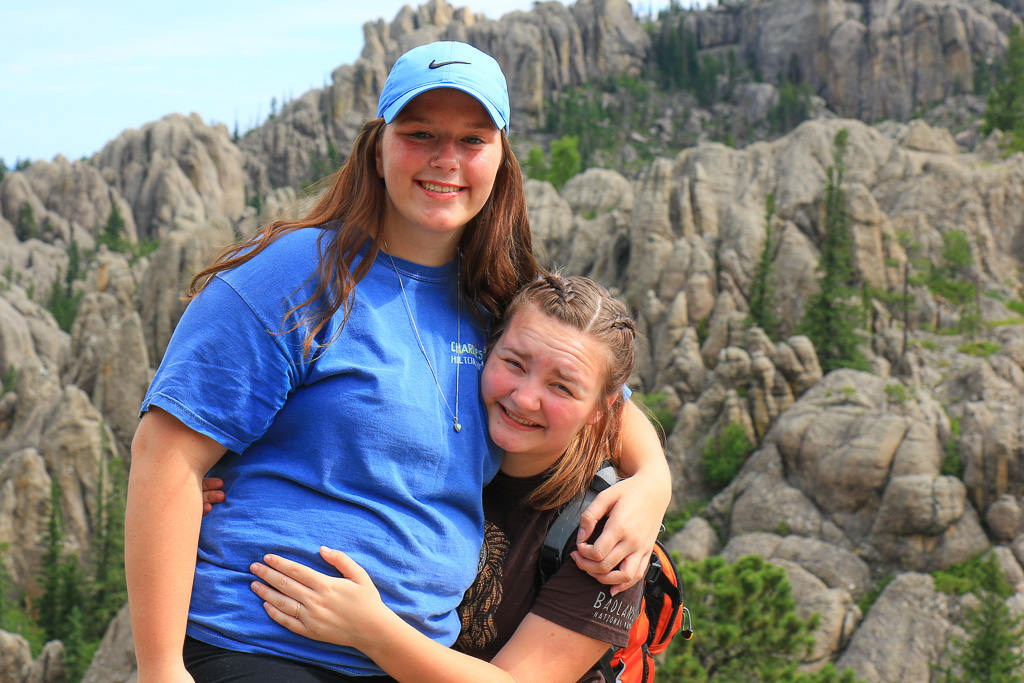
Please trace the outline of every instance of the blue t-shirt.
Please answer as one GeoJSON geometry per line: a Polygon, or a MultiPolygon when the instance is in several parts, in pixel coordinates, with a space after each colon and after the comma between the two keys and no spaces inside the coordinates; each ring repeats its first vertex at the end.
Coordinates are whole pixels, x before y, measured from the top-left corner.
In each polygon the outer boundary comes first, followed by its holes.
{"type": "Polygon", "coordinates": [[[300,637],[273,622],[265,613],[260,599],[250,589],[250,564],[270,551],[336,576],[317,554],[321,544],[345,551],[367,570],[388,606],[423,633],[447,646],[454,642],[460,626],[456,608],[474,578],[483,531],[481,490],[498,469],[501,454],[487,436],[487,421],[478,390],[485,335],[464,302],[459,326],[457,263],[431,268],[395,258],[422,343],[452,410],[458,398],[461,432],[457,432],[412,329],[396,273],[387,255],[381,254],[355,289],[350,317],[343,328],[341,311],[318,333],[311,360],[301,353],[305,329],[282,325],[285,313],[314,292],[319,238],[333,239],[334,229],[304,228],[279,238],[252,260],[214,278],[184,312],[141,408],[157,406],[229,449],[209,475],[224,478],[226,500],[203,519],[188,626],[188,635],[222,648],[290,657],[354,675],[380,674],[380,669],[357,651],[300,637]]]}

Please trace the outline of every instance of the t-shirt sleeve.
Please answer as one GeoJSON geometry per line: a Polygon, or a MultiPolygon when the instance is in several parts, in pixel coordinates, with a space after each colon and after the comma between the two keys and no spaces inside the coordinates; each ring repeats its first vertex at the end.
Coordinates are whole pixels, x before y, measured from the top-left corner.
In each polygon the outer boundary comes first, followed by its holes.
{"type": "Polygon", "coordinates": [[[292,389],[300,382],[305,367],[295,335],[281,332],[279,322],[272,329],[269,324],[270,313],[258,312],[230,284],[216,276],[187,307],[174,332],[141,407],[140,414],[155,406],[166,410],[192,429],[213,439],[230,451],[241,452],[265,432],[292,389]]]}
{"type": "Polygon", "coordinates": [[[624,647],[628,642],[630,630],[638,614],[643,582],[639,582],[628,590],[613,597],[609,592],[610,587],[600,583],[580,570],[570,558],[541,588],[530,612],[568,629],[617,647],[624,647]]]}

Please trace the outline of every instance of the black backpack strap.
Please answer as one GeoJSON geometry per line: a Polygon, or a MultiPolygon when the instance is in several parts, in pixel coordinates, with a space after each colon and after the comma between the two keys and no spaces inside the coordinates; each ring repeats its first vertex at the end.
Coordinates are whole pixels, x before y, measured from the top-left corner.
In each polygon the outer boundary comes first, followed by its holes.
{"type": "MultiPolygon", "coordinates": [[[[557,572],[571,552],[575,549],[581,514],[593,501],[598,494],[617,482],[617,475],[611,464],[606,464],[596,474],[588,489],[569,502],[559,511],[550,525],[541,548],[538,566],[538,580],[541,585],[557,572]]],[[[592,537],[598,536],[603,528],[604,520],[600,521],[592,537]]]]}
{"type": "Polygon", "coordinates": [[[612,664],[612,660],[617,651],[617,648],[609,648],[597,663],[595,667],[601,674],[605,683],[614,683],[618,678],[618,674],[622,669],[621,662],[616,669],[612,664]]]}

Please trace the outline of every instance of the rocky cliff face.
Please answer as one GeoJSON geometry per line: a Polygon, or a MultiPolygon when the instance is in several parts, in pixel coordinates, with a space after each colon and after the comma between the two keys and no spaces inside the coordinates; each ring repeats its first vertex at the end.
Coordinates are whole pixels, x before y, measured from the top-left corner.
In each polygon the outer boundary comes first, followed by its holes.
{"type": "MultiPolygon", "coordinates": [[[[636,390],[662,394],[675,422],[667,438],[677,508],[712,496],[704,517],[694,518],[671,544],[690,559],[758,553],[787,569],[801,611],[823,615],[809,665],[837,660],[870,681],[924,680],[954,621],[957,601],[936,592],[928,574],[994,546],[1012,583],[1024,584],[1024,471],[1019,430],[1024,393],[1024,330],[1001,302],[1021,298],[1024,233],[1024,156],[1000,157],[997,135],[965,151],[947,130],[920,121],[869,123],[828,114],[777,139],[736,149],[709,142],[646,164],[631,179],[608,169],[589,169],[557,191],[549,183],[526,181],[531,220],[542,260],[603,281],[629,302],[647,341],[632,382],[636,390]],[[916,257],[938,262],[945,234],[963,230],[970,242],[986,320],[1002,322],[984,334],[999,350],[983,359],[959,351],[960,338],[916,331],[905,349],[901,324],[884,304],[876,302],[864,336],[872,372],[837,371],[824,376],[813,347],[795,328],[817,285],[816,269],[823,236],[823,186],[838,130],[850,133],[845,186],[857,271],[865,282],[887,292],[901,288],[907,237],[920,246],[916,257]],[[747,322],[751,279],[765,239],[765,200],[776,198],[775,309],[783,333],[775,340],[747,322]],[[734,481],[719,493],[703,481],[700,460],[707,439],[738,423],[758,446],[734,481]],[[883,573],[898,576],[866,615],[855,604],[883,573]],[[941,460],[949,442],[957,444],[963,477],[942,474],[941,460]]],[[[551,2],[495,21],[436,1],[365,26],[366,46],[357,64],[338,67],[330,85],[289,103],[280,115],[235,144],[224,128],[174,114],[118,137],[90,160],[39,162],[0,181],[0,543],[12,578],[31,591],[49,510],[51,481],[60,483],[68,550],[85,553],[98,522],[97,491],[128,452],[142,396],[184,306],[178,296],[191,276],[219,250],[264,221],[301,211],[296,189],[333,145],[343,152],[373,108],[388,68],[407,47],[436,39],[467,40],[498,56],[513,88],[513,128],[533,126],[550,94],[612,74],[639,74],[649,59],[650,42],[624,0],[583,0],[570,7],[551,2]],[[47,306],[75,264],[71,245],[90,253],[68,291],[80,297],[75,321],[63,331],[47,306]],[[124,216],[124,240],[159,239],[159,248],[147,256],[110,250],[101,235],[114,207],[124,216]],[[36,229],[26,233],[25,206],[30,207],[36,229]],[[259,195],[261,213],[247,205],[259,195]]],[[[897,117],[948,96],[979,62],[998,54],[1021,11],[1010,3],[763,0],[684,15],[706,51],[736,49],[773,81],[796,55],[807,79],[835,112],[869,120],[897,117]]],[[[60,675],[60,645],[54,642],[33,662],[21,637],[0,632],[0,680],[51,681],[60,675]]],[[[134,664],[126,609],[113,623],[86,680],[131,680],[134,664]]],[[[954,328],[959,312],[924,286],[914,286],[913,328],[954,328]]]]}
{"type": "Polygon", "coordinates": [[[702,48],[732,46],[756,62],[767,80],[776,83],[792,64],[798,65],[796,77],[808,80],[834,111],[843,115],[869,120],[906,117],[914,111],[971,88],[975,68],[1004,51],[1009,27],[1020,18],[1009,9],[994,3],[871,0],[867,2],[765,0],[761,2],[738,3],[704,13],[693,19],[702,48]]]}
{"type": "MultiPolygon", "coordinates": [[[[918,0],[914,2],[817,0],[751,0],[724,4],[704,12],[688,12],[665,21],[682,23],[707,55],[734,53],[742,63],[753,65],[766,82],[743,87],[734,94],[735,117],[757,122],[778,98],[776,86],[784,77],[806,82],[832,112],[862,120],[905,119],[953,96],[971,91],[977,70],[988,66],[1005,51],[1010,27],[1020,22],[1021,13],[995,2],[918,0]]],[[[278,117],[241,141],[256,191],[265,193],[269,186],[297,186],[308,179],[313,162],[327,160],[330,144],[345,154],[363,122],[375,114],[376,98],[390,67],[401,53],[415,45],[442,39],[468,41],[496,56],[509,80],[513,131],[530,131],[543,119],[545,102],[582,84],[616,76],[639,76],[651,61],[651,39],[634,18],[627,0],[579,0],[569,8],[559,3],[541,3],[530,12],[513,12],[495,21],[437,0],[417,7],[405,7],[389,25],[383,20],[364,26],[365,46],[358,62],[335,69],[329,86],[308,93],[286,106],[278,117]]],[[[682,118],[684,109],[672,109],[670,118],[682,118]]]]}

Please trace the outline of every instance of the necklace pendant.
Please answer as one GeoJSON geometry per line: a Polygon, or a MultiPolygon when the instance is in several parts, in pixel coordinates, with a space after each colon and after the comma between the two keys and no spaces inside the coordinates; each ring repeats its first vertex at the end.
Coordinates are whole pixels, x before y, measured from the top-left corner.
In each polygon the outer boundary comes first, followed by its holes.
{"type": "Polygon", "coordinates": [[[458,421],[459,420],[455,419],[454,424],[454,429],[456,433],[457,433],[461,432],[462,426],[458,421]]]}

